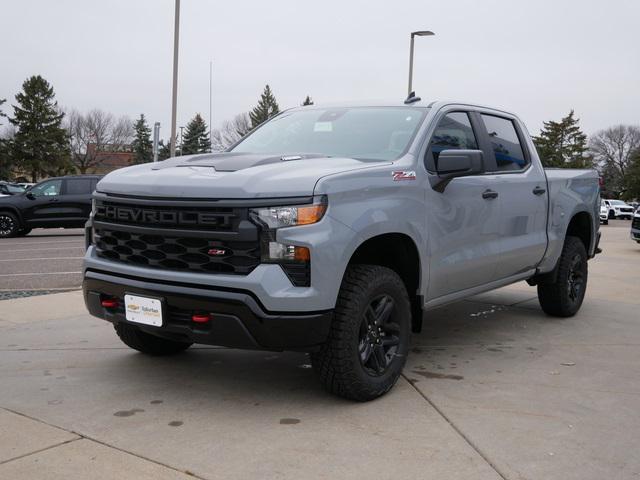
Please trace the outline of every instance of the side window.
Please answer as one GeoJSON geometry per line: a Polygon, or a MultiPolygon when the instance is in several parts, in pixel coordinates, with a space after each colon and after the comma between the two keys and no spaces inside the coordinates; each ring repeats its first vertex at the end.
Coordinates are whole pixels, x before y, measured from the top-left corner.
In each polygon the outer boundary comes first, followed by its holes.
{"type": "Polygon", "coordinates": [[[482,114],[481,116],[487,130],[494,153],[498,171],[503,171],[520,170],[526,167],[529,163],[525,156],[524,151],[519,138],[514,124],[512,120],[486,114],[482,114]]]}
{"type": "Polygon", "coordinates": [[[30,189],[30,193],[37,197],[44,196],[55,196],[60,195],[62,184],[62,179],[47,181],[37,185],[30,189]]]}
{"type": "Polygon", "coordinates": [[[427,151],[427,166],[429,170],[436,170],[439,155],[443,150],[458,149],[478,149],[478,145],[476,139],[468,114],[464,112],[452,112],[443,117],[440,121],[431,139],[430,145],[427,151]]]}
{"type": "Polygon", "coordinates": [[[91,183],[91,179],[67,179],[66,192],[67,195],[74,195],[89,194],[92,192],[91,183]]]}

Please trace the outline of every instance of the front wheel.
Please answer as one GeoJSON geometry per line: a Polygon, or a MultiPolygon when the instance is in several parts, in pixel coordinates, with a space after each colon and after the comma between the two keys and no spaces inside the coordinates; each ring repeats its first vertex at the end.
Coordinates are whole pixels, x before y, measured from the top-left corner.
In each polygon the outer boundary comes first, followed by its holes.
{"type": "Polygon", "coordinates": [[[114,325],[117,334],[124,344],[133,349],[149,355],[162,356],[175,354],[183,351],[190,347],[193,343],[180,342],[169,340],[146,333],[135,327],[124,323],[118,323],[114,325]]]}
{"type": "Polygon", "coordinates": [[[541,283],[537,286],[539,302],[544,312],[551,316],[568,317],[575,315],[580,308],[586,291],[588,275],[587,258],[587,253],[584,245],[579,238],[567,235],[557,268],[557,275],[555,281],[541,283]]]}
{"type": "Polygon", "coordinates": [[[319,352],[311,354],[312,367],[318,373],[325,388],[332,393],[355,401],[368,401],[383,395],[393,387],[402,372],[408,351],[411,322],[411,306],[403,280],[393,271],[385,267],[370,265],[351,265],[346,271],[341,287],[328,340],[319,352]]]}
{"type": "Polygon", "coordinates": [[[4,212],[0,212],[0,238],[9,238],[17,235],[20,229],[18,220],[12,213],[4,212]]]}

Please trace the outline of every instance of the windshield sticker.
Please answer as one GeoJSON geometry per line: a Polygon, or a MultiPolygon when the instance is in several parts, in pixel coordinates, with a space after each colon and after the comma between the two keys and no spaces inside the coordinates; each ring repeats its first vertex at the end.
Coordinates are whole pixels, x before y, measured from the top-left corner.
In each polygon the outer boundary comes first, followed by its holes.
{"type": "Polygon", "coordinates": [[[314,124],[314,132],[332,132],[333,130],[333,123],[329,121],[319,121],[314,124]]]}
{"type": "Polygon", "coordinates": [[[393,181],[397,181],[414,180],[416,179],[416,175],[415,171],[393,171],[392,173],[393,181]]]}

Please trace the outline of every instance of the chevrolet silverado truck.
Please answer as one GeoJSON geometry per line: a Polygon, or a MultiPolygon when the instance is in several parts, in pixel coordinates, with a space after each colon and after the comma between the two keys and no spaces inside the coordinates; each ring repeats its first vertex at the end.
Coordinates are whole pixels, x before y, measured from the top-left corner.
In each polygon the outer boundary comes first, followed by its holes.
{"type": "Polygon", "coordinates": [[[544,170],[524,124],[514,114],[477,105],[445,102],[424,103],[412,97],[405,102],[358,106],[308,106],[287,110],[264,123],[225,152],[186,156],[120,169],[102,178],[94,194],[92,215],[88,223],[83,289],[89,313],[113,323],[120,339],[131,348],[153,356],[179,353],[195,343],[251,349],[309,352],[313,367],[327,391],[359,402],[376,398],[390,390],[400,375],[408,355],[411,331],[419,333],[426,310],[520,281],[536,286],[542,310],[551,316],[572,317],[581,306],[587,286],[587,260],[598,252],[600,198],[597,172],[590,170],[544,170]]]}

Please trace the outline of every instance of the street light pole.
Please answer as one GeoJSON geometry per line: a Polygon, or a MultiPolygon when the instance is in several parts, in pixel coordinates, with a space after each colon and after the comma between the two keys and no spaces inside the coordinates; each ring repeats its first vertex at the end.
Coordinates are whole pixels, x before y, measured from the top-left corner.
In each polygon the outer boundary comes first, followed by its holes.
{"type": "Polygon", "coordinates": [[[170,153],[171,157],[175,156],[177,135],[176,134],[177,99],[178,67],[178,56],[179,32],[180,0],[175,0],[175,13],[174,36],[173,74],[172,101],[172,119],[171,126],[170,149],[170,153]]]}
{"type": "Polygon", "coordinates": [[[417,31],[415,32],[411,32],[410,43],[409,66],[408,91],[409,96],[412,92],[413,61],[414,53],[414,40],[415,36],[431,36],[436,35],[430,31],[417,31]]]}
{"type": "Polygon", "coordinates": [[[154,126],[153,135],[153,162],[157,162],[158,160],[159,138],[160,127],[160,123],[159,122],[155,122],[154,126]]]}

